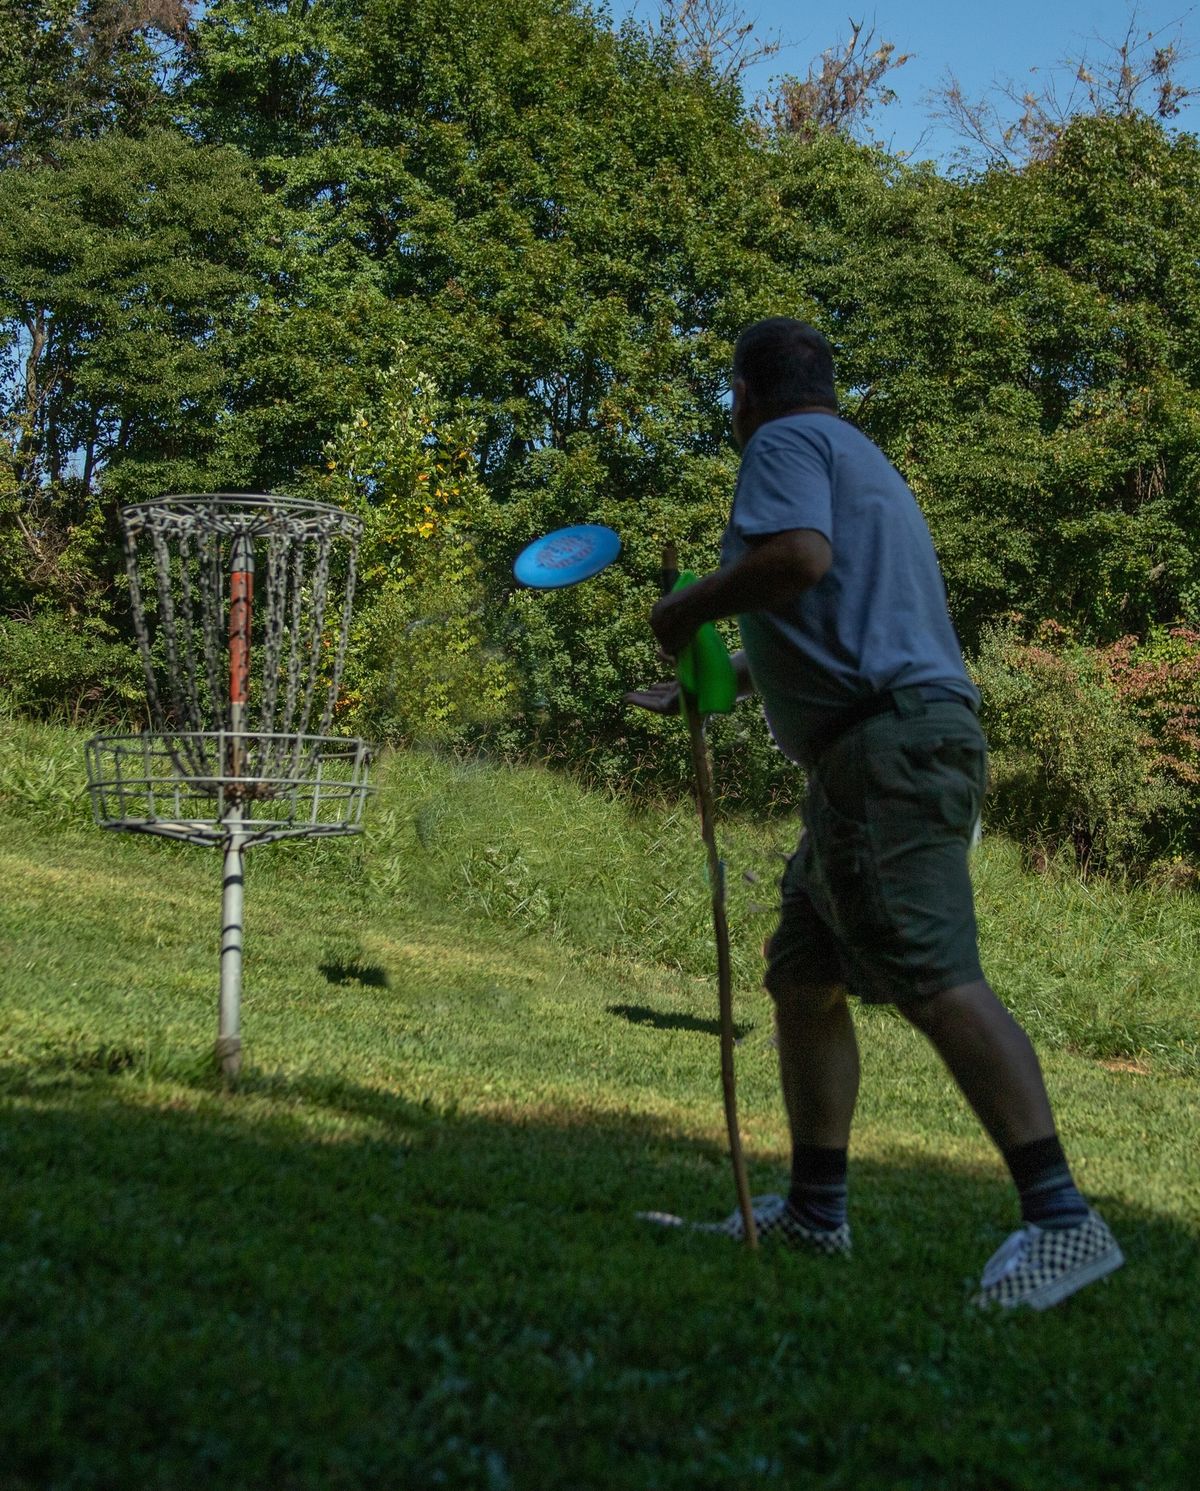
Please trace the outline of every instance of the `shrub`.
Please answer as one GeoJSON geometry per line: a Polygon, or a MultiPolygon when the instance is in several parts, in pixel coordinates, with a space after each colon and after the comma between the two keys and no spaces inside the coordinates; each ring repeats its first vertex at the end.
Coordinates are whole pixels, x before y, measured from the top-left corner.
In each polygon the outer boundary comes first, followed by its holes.
{"type": "Polygon", "coordinates": [[[469,727],[503,716],[512,690],[509,668],[486,644],[482,619],[483,599],[473,534],[488,499],[478,479],[473,452],[477,431],[470,421],[440,398],[433,380],[411,367],[402,351],[397,365],[380,377],[376,402],[342,427],[328,447],[322,497],[359,512],[365,524],[359,559],[360,577],[338,723],[388,744],[415,740],[448,743],[461,739],[469,727]]]}
{"type": "Polygon", "coordinates": [[[1129,636],[1101,651],[1101,658],[1118,695],[1144,729],[1154,768],[1191,793],[1200,790],[1200,632],[1182,627],[1154,630],[1145,642],[1129,636]]]}
{"type": "Polygon", "coordinates": [[[1189,633],[1173,633],[1140,646],[1131,638],[1101,649],[1074,642],[1060,625],[1044,622],[1032,640],[1023,639],[1011,625],[986,632],[972,669],[983,698],[982,719],[994,754],[989,816],[1029,846],[1068,842],[1081,869],[1143,871],[1162,858],[1200,849],[1194,825],[1200,792],[1194,725],[1195,680],[1200,669],[1200,652],[1189,633]]]}
{"type": "Polygon", "coordinates": [[[70,617],[45,609],[26,619],[0,620],[0,698],[9,710],[35,718],[79,723],[85,716],[94,723],[125,722],[143,706],[143,678],[135,649],[128,642],[115,640],[113,630],[100,616],[70,617]]]}

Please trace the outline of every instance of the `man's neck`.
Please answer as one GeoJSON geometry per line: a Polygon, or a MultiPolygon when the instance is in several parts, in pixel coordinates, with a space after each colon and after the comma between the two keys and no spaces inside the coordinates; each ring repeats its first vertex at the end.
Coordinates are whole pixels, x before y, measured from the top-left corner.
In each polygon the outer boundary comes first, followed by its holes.
{"type": "Polygon", "coordinates": [[[795,415],[808,414],[820,414],[835,418],[839,417],[838,411],[828,406],[820,405],[801,405],[770,415],[755,420],[750,428],[746,430],[739,446],[743,451],[755,433],[767,424],[795,415]]]}

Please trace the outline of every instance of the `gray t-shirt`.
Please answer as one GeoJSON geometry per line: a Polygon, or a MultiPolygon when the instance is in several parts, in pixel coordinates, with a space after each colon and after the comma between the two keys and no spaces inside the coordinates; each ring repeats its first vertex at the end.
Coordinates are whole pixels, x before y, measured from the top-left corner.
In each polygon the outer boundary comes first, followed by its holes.
{"type": "Polygon", "coordinates": [[[747,551],[749,540],[795,529],[813,529],[830,542],[833,564],[822,580],[781,611],[752,611],[738,618],[749,667],[775,741],[785,754],[802,765],[811,765],[814,743],[837,715],[885,689],[934,684],[953,690],[976,708],[980,698],[968,676],[947,607],[944,584],[927,525],[907,484],[878,448],[859,431],[833,414],[805,413],[768,421],[753,434],[743,453],[730,519],[721,543],[722,565],[733,563],[747,551]]]}

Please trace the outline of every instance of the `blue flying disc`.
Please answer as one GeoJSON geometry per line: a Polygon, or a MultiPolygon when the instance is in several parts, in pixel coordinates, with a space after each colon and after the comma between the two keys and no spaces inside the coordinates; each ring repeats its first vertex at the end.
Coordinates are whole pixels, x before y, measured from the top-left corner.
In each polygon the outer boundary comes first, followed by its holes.
{"type": "Polygon", "coordinates": [[[584,524],[565,527],[535,540],[519,554],[513,565],[514,576],[522,584],[530,588],[547,589],[565,587],[593,577],[610,564],[620,552],[621,544],[616,532],[602,525],[584,524]]]}

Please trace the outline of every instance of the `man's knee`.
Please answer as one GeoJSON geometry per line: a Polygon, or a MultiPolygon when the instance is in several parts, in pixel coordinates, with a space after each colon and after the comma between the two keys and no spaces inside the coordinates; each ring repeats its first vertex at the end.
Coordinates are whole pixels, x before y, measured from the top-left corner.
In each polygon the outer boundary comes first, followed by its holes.
{"type": "Polygon", "coordinates": [[[819,1016],[846,1000],[846,987],[838,982],[805,980],[780,971],[768,971],[764,983],[775,1004],[777,1023],[781,1020],[819,1016]]]}
{"type": "Polygon", "coordinates": [[[955,1022],[970,1018],[996,1000],[986,980],[978,980],[929,995],[898,1003],[897,1007],[902,1015],[916,1028],[927,1034],[932,1034],[955,1022]]]}
{"type": "Polygon", "coordinates": [[[801,1015],[822,1013],[838,1003],[845,1001],[847,992],[844,982],[840,977],[832,977],[823,969],[819,972],[789,966],[791,960],[776,957],[776,939],[768,936],[763,945],[763,957],[766,965],[763,980],[764,986],[776,1005],[777,1013],[782,1010],[785,1015],[793,1011],[801,1015]]]}

